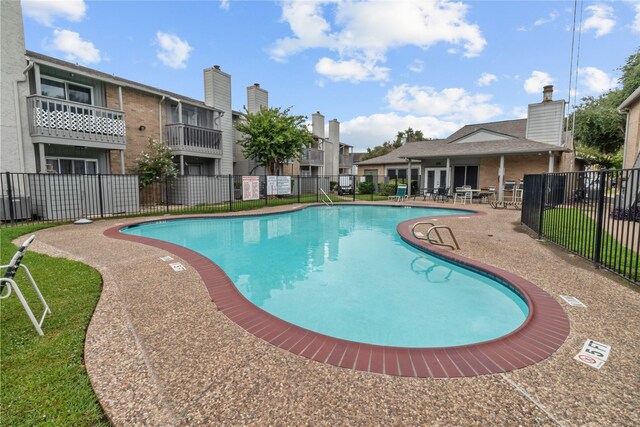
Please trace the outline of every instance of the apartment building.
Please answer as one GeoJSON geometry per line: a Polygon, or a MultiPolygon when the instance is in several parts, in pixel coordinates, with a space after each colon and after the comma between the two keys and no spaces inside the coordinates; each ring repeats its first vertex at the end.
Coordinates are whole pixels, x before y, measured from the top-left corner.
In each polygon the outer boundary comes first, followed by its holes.
{"type": "Polygon", "coordinates": [[[231,77],[217,66],[204,70],[205,102],[31,51],[25,51],[20,2],[2,2],[2,92],[2,119],[3,138],[0,169],[4,172],[56,173],[65,174],[122,174],[134,171],[139,157],[151,138],[167,144],[175,154],[176,166],[180,175],[231,174],[233,165],[233,134],[231,114],[231,77]]]}

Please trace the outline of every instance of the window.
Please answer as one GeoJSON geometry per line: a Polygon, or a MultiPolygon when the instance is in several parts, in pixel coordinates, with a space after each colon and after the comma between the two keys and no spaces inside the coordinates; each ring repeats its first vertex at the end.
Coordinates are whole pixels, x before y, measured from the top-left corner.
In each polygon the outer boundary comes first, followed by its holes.
{"type": "MultiPolygon", "coordinates": [[[[407,168],[394,168],[392,169],[387,169],[387,177],[390,179],[399,179],[406,184],[407,172],[407,168]]],[[[411,177],[413,180],[418,179],[418,173],[419,173],[417,168],[411,168],[411,177]]]]}
{"type": "Polygon", "coordinates": [[[454,177],[453,187],[460,187],[466,185],[471,186],[471,188],[478,188],[478,166],[454,166],[454,177]]]}
{"type": "Polygon", "coordinates": [[[73,174],[94,175],[98,173],[98,165],[97,160],[93,159],[56,158],[46,158],[46,171],[62,174],[73,174]]]}
{"type": "Polygon", "coordinates": [[[64,100],[91,105],[93,104],[92,87],[78,84],[43,76],[41,79],[41,95],[64,100]]]}
{"type": "Polygon", "coordinates": [[[61,99],[66,99],[66,88],[64,82],[55,81],[43,77],[41,80],[41,95],[61,99]]]}

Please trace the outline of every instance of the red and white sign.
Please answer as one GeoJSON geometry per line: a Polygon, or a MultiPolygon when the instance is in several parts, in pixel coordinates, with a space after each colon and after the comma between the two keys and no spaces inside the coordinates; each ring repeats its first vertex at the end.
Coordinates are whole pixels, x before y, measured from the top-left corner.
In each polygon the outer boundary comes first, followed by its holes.
{"type": "Polygon", "coordinates": [[[259,190],[259,184],[260,176],[243,176],[242,178],[243,200],[258,200],[260,195],[259,190]]]}
{"type": "Polygon", "coordinates": [[[585,343],[579,354],[574,357],[574,359],[589,366],[599,369],[604,365],[608,358],[611,348],[611,346],[588,339],[585,343]]]}

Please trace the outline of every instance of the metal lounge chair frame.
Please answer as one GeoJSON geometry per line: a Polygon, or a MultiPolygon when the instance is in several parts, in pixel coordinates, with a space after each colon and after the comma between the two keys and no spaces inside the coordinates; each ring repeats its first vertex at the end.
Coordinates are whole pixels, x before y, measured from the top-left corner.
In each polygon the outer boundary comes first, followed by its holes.
{"type": "Polygon", "coordinates": [[[393,200],[399,202],[407,198],[407,185],[405,184],[399,184],[396,190],[396,194],[388,197],[389,200],[393,200]]]}
{"type": "Polygon", "coordinates": [[[13,291],[17,296],[35,328],[40,335],[44,335],[42,329],[42,325],[47,314],[51,314],[51,310],[41,293],[34,279],[26,265],[21,262],[29,246],[33,241],[36,235],[32,235],[25,241],[15,254],[8,265],[0,266],[0,270],[6,270],[4,275],[0,280],[0,299],[5,299],[9,297],[13,291]],[[44,311],[38,322],[30,307],[19,288],[15,280],[16,273],[21,267],[30,281],[40,301],[44,307],[44,311]],[[7,288],[7,294],[1,295],[5,288],[7,288]]]}

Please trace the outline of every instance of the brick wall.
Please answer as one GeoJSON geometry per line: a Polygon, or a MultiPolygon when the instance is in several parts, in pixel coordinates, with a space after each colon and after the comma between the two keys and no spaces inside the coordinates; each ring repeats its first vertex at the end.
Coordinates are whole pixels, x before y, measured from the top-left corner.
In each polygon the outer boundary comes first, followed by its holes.
{"type": "MultiPolygon", "coordinates": [[[[505,156],[505,180],[522,180],[525,174],[531,174],[544,173],[548,172],[548,155],[545,154],[541,155],[505,156]]],[[[480,177],[479,184],[481,188],[485,188],[489,186],[493,186],[497,187],[499,182],[498,173],[500,158],[496,157],[484,157],[480,159],[480,177]]],[[[558,158],[556,158],[556,164],[553,169],[557,171],[558,163],[558,158]]]]}
{"type": "MultiPolygon", "coordinates": [[[[160,134],[158,110],[161,97],[129,88],[122,88],[122,96],[125,115],[127,143],[125,153],[125,172],[130,173],[136,166],[136,159],[147,146],[149,139],[160,140],[160,134]],[[139,130],[140,126],[145,126],[144,130],[139,130]]],[[[120,110],[118,87],[107,83],[106,90],[107,108],[120,110]]],[[[120,166],[120,152],[113,150],[111,154],[111,173],[121,173],[120,166]]],[[[163,129],[166,122],[166,106],[163,101],[162,108],[162,119],[163,129]]]]}

